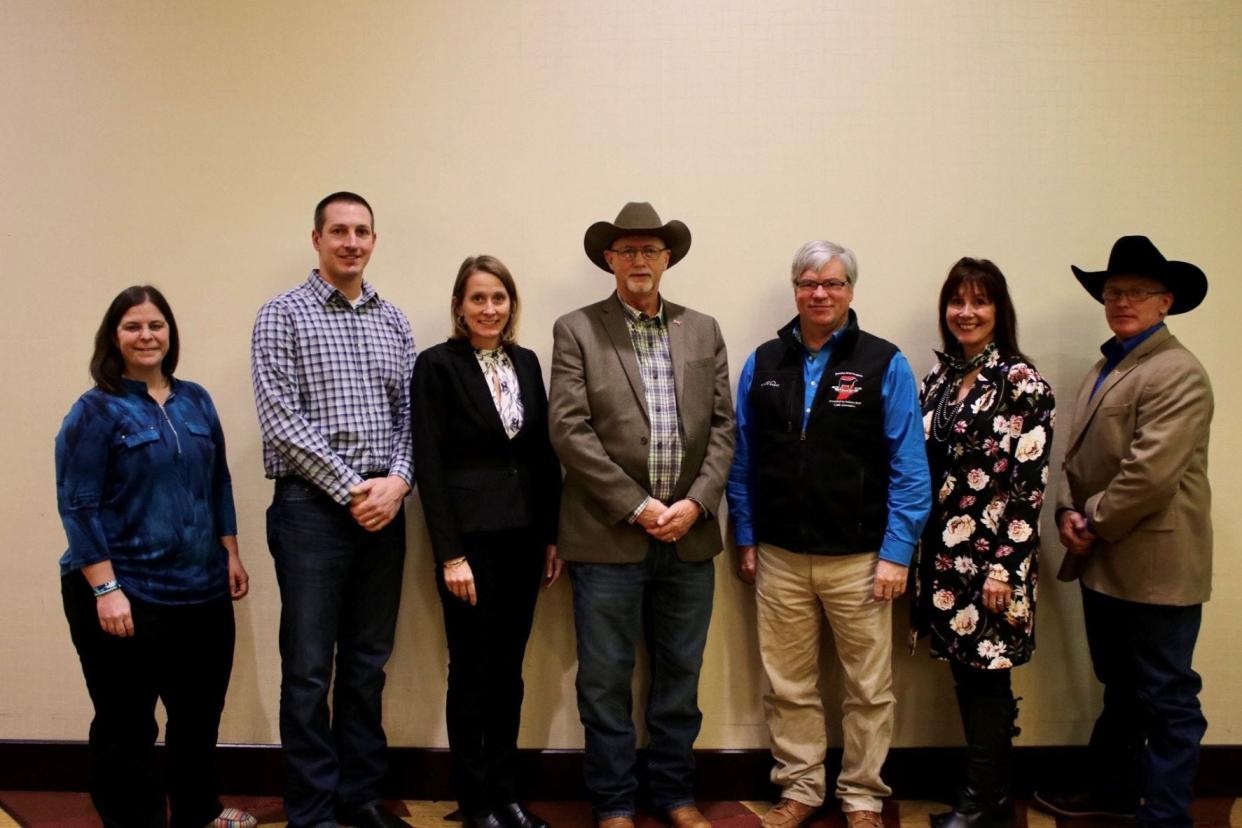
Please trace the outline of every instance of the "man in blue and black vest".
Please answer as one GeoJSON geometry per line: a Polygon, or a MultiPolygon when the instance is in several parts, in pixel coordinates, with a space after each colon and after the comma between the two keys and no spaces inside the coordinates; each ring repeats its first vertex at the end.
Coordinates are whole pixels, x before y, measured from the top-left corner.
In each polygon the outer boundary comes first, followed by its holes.
{"type": "Polygon", "coordinates": [[[843,726],[844,756],[835,791],[850,826],[880,826],[881,800],[891,792],[879,775],[891,741],[894,704],[891,682],[891,601],[905,591],[908,564],[930,509],[931,493],[915,379],[907,360],[893,344],[860,330],[850,305],[857,276],[857,262],[851,250],[826,241],[810,241],[796,253],[791,272],[797,316],[750,356],[739,379],[736,446],[727,492],[739,555],[739,578],[756,586],[761,660],[771,687],[764,700],[775,763],[771,781],[782,789],[781,801],[762,819],[764,828],[796,828],[812,819],[827,795],[824,762],[827,740],[823,703],[818,689],[821,613],[828,618],[845,678],[843,726]]]}

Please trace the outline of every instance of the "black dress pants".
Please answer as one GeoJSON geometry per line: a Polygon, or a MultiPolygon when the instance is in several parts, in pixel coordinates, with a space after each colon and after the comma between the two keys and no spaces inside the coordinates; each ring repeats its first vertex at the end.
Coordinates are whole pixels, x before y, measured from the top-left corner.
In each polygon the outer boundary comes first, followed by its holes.
{"type": "Polygon", "coordinates": [[[518,734],[523,693],[522,666],[543,571],[545,544],[530,530],[467,534],[465,554],[473,572],[478,602],[473,606],[449,593],[444,585],[443,568],[437,565],[437,583],[443,609],[449,657],[446,721],[459,801],[464,815],[476,816],[498,805],[518,800],[516,772],[518,734]]]}
{"type": "Polygon", "coordinates": [[[95,712],[90,728],[88,755],[91,798],[105,826],[109,828],[149,828],[166,825],[165,788],[156,769],[154,747],[158,729],[155,714],[156,700],[162,700],[167,714],[166,747],[167,794],[173,828],[203,828],[221,812],[214,756],[219,724],[231,672],[235,633],[233,606],[227,596],[200,604],[170,606],[144,602],[129,596],[135,632],[132,638],[113,637],[100,628],[94,595],[80,571],[62,577],[63,605],[95,712]]]}

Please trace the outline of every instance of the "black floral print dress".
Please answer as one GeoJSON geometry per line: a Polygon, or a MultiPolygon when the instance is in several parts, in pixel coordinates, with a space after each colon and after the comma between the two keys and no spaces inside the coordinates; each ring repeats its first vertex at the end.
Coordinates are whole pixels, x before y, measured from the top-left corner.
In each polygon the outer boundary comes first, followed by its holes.
{"type": "Polygon", "coordinates": [[[953,660],[977,669],[1006,669],[1028,661],[1034,648],[1034,618],[1038,579],[1039,517],[1044,498],[1055,417],[1054,393],[1032,365],[1018,357],[1004,358],[993,343],[985,350],[975,383],[959,405],[955,401],[964,371],[952,367],[956,360],[939,353],[940,361],[922,381],[920,396],[933,490],[933,508],[917,554],[911,650],[921,635],[930,634],[932,657],[953,660]],[[983,584],[990,575],[1007,582],[1014,592],[1004,612],[988,611],[982,600],[983,584]]]}

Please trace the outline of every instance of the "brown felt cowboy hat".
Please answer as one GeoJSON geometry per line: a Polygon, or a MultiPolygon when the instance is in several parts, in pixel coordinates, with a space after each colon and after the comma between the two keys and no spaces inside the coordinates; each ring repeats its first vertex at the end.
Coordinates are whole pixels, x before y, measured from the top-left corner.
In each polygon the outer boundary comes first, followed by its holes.
{"type": "Polygon", "coordinates": [[[682,221],[672,220],[664,224],[649,202],[629,202],[619,212],[615,222],[599,221],[589,226],[584,237],[584,248],[589,259],[605,272],[612,272],[603,254],[617,238],[633,235],[653,236],[661,238],[670,250],[669,268],[678,263],[690,249],[691,235],[687,226],[682,221]]]}
{"type": "Polygon", "coordinates": [[[1107,270],[1090,272],[1071,265],[1073,273],[1089,294],[1102,303],[1102,294],[1107,278],[1115,276],[1146,276],[1161,282],[1175,298],[1168,313],[1175,314],[1187,312],[1198,306],[1205,298],[1208,287],[1206,276],[1201,269],[1190,263],[1167,260],[1146,236],[1124,236],[1117,240],[1111,251],[1107,270]]]}

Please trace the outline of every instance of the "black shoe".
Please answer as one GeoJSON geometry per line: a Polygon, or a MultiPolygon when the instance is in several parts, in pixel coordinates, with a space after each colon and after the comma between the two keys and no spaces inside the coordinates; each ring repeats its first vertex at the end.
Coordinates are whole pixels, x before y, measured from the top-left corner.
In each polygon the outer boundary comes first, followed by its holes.
{"type": "Polygon", "coordinates": [[[1007,801],[986,807],[980,807],[976,810],[960,810],[961,806],[951,811],[929,815],[930,828],[1013,828],[1016,819],[1012,804],[1007,801]]]}
{"type": "Polygon", "coordinates": [[[1107,800],[1095,796],[1088,792],[1061,793],[1036,791],[1033,795],[1033,802],[1038,809],[1064,818],[1099,818],[1131,822],[1135,820],[1137,807],[1135,803],[1127,804],[1117,800],[1107,800]]]}
{"type": "Polygon", "coordinates": [[[506,828],[506,822],[502,821],[499,816],[495,813],[488,811],[472,816],[462,815],[463,828],[506,828]]]}
{"type": "Polygon", "coordinates": [[[342,825],[353,826],[353,828],[409,828],[409,824],[395,815],[387,811],[376,801],[363,806],[341,817],[339,821],[342,825]]]}
{"type": "Polygon", "coordinates": [[[1015,823],[1016,816],[1013,804],[1006,794],[991,801],[986,801],[969,785],[959,794],[959,799],[953,810],[929,815],[930,828],[1011,828],[1015,823]]]}
{"type": "Polygon", "coordinates": [[[510,802],[498,807],[497,812],[504,824],[512,828],[549,828],[549,824],[545,821],[525,808],[518,802],[510,802]]]}

